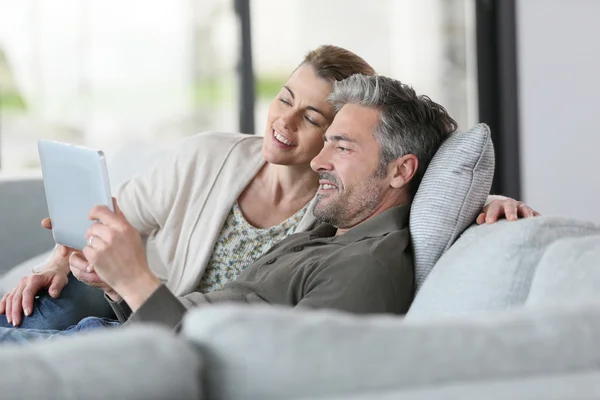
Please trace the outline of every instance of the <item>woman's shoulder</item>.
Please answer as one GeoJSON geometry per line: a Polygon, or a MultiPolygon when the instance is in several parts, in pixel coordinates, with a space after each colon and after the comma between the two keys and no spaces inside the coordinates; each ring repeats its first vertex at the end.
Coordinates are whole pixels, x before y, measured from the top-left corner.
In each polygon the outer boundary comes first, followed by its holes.
{"type": "Polygon", "coordinates": [[[208,131],[189,136],[182,140],[174,151],[170,152],[169,158],[182,167],[187,168],[207,168],[212,165],[218,166],[227,160],[238,160],[238,162],[252,162],[252,160],[259,162],[263,162],[261,147],[262,149],[263,137],[238,133],[208,131]]]}
{"type": "Polygon", "coordinates": [[[195,147],[207,149],[211,151],[218,151],[238,146],[247,147],[262,145],[263,137],[261,136],[238,133],[230,132],[207,131],[198,133],[185,139],[183,145],[186,147],[195,147]]]}

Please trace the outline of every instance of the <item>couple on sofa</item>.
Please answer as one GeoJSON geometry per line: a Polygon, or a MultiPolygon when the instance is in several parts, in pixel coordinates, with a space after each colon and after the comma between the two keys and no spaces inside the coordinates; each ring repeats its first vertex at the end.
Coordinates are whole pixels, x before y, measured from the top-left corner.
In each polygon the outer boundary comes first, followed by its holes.
{"type": "MultiPolygon", "coordinates": [[[[356,313],[405,313],[414,295],[414,274],[408,222],[411,201],[428,165],[441,144],[458,128],[456,123],[441,106],[398,81],[375,74],[374,70],[360,57],[336,46],[323,46],[308,53],[269,107],[264,137],[210,132],[186,139],[179,148],[142,175],[127,182],[116,191],[114,213],[101,206],[90,211],[90,219],[99,221],[88,230],[87,245],[81,253],[58,245],[46,266],[24,279],[1,299],[0,341],[25,341],[135,321],[161,324],[177,329],[187,308],[222,302],[263,303],[315,308],[330,308],[356,313]]],[[[509,221],[537,214],[522,203],[506,198],[489,203],[476,221],[492,223],[504,215],[509,221]]],[[[43,225],[49,229],[52,223],[45,219],[43,225]]]]}

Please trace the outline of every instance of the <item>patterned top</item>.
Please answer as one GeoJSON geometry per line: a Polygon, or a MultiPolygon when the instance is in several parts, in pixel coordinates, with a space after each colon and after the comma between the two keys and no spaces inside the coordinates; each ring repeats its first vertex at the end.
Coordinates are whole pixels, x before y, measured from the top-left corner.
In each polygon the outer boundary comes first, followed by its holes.
{"type": "Polygon", "coordinates": [[[223,226],[213,249],[212,255],[199,284],[198,290],[204,293],[219,290],[228,282],[237,278],[239,274],[276,244],[295,232],[307,209],[308,204],[292,216],[278,225],[264,229],[260,229],[253,226],[246,220],[236,201],[223,226]]]}

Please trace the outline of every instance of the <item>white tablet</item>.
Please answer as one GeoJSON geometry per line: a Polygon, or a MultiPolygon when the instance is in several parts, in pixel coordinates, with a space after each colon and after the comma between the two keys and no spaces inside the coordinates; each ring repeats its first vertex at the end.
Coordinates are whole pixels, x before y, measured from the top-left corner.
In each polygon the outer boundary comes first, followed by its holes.
{"type": "Polygon", "coordinates": [[[112,198],[105,157],[102,151],[82,147],[54,141],[44,140],[38,140],[38,147],[49,214],[52,221],[52,230],[54,239],[56,243],[82,250],[86,245],[86,232],[93,222],[89,220],[89,214],[92,208],[97,205],[104,205],[113,210],[112,198]]]}

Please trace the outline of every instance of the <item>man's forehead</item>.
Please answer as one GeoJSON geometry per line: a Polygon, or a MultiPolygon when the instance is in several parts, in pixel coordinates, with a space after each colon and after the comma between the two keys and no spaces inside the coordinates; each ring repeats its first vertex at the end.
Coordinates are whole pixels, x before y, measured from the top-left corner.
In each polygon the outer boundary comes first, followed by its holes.
{"type": "Polygon", "coordinates": [[[325,134],[326,140],[330,140],[341,139],[335,137],[342,135],[349,139],[357,140],[366,135],[371,136],[375,129],[379,121],[379,113],[375,108],[354,104],[345,104],[336,115],[331,125],[325,134]]]}

